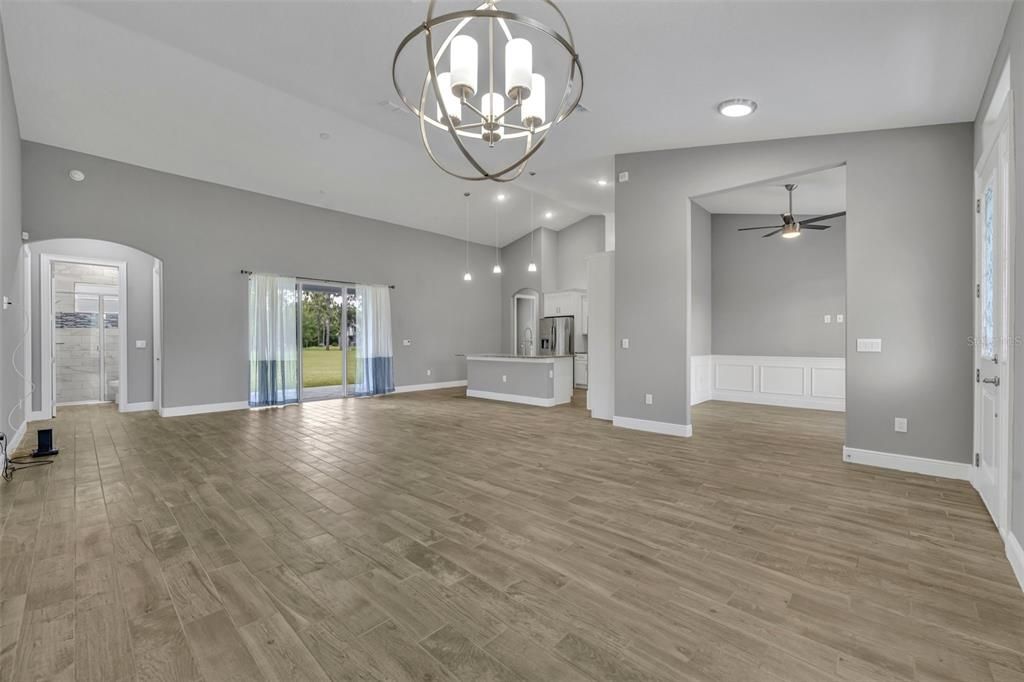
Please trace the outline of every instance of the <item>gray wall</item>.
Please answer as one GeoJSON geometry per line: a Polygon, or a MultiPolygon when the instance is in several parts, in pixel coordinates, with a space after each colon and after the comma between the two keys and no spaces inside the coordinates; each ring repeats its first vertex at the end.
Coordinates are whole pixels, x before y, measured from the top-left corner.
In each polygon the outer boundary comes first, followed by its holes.
{"type": "Polygon", "coordinates": [[[691,255],[691,285],[692,289],[690,342],[692,355],[707,355],[713,352],[712,248],[712,215],[694,201],[691,207],[692,248],[691,255]]]}
{"type": "MultiPolygon", "coordinates": [[[[538,271],[533,273],[526,271],[531,257],[531,235],[528,234],[502,248],[501,251],[502,275],[487,275],[499,282],[500,292],[500,306],[494,306],[500,315],[500,320],[495,323],[500,329],[500,348],[502,353],[514,353],[512,337],[512,296],[521,289],[532,289],[540,293],[553,290],[555,285],[558,253],[557,244],[557,233],[547,228],[539,228],[533,231],[533,256],[538,266],[538,271]]],[[[542,297],[538,302],[538,316],[542,305],[542,297]]]]}
{"type": "Polygon", "coordinates": [[[392,296],[396,384],[405,385],[465,379],[465,362],[454,355],[465,352],[493,352],[499,349],[497,300],[501,278],[492,277],[493,248],[472,244],[470,256],[474,281],[463,282],[465,250],[461,241],[434,234],[159,172],[27,141],[23,146],[23,223],[34,239],[88,237],[126,244],[162,259],[164,266],[164,406],[169,407],[247,400],[247,281],[239,269],[370,283],[396,283],[392,296]],[[66,175],[69,168],[84,170],[86,181],[71,183],[66,175]],[[403,346],[401,339],[411,339],[412,346],[403,346]]]}
{"type": "Polygon", "coordinates": [[[556,290],[577,289],[587,289],[587,268],[586,257],[594,253],[604,251],[605,233],[605,218],[601,215],[593,215],[583,219],[557,232],[558,254],[556,278],[556,290]]]}
{"type": "MultiPolygon", "coordinates": [[[[976,135],[975,162],[980,161],[982,120],[989,106],[996,83],[1007,60],[1012,60],[1011,77],[1011,88],[1015,96],[1013,125],[1015,146],[1014,157],[1016,180],[1016,203],[1015,212],[1018,234],[1015,244],[1015,261],[1018,272],[1024,265],[1024,240],[1021,236],[1021,221],[1024,214],[1024,191],[1021,180],[1024,175],[1024,106],[1021,96],[1024,91],[1024,4],[1018,0],[1013,5],[982,100],[975,126],[976,135]]],[[[1010,529],[1018,540],[1024,539],[1024,400],[1016,400],[1014,405],[1013,426],[1013,441],[1015,445],[1011,465],[1011,516],[1010,529]]],[[[1014,338],[1020,338],[1024,333],[1024,277],[1018,276],[1014,280],[1015,295],[1014,324],[1014,338]]],[[[1024,363],[1019,360],[1014,365],[1014,386],[1024,386],[1024,363]]]]}
{"type": "MultiPolygon", "coordinates": [[[[12,437],[23,421],[25,412],[23,408],[15,409],[22,397],[24,384],[12,366],[11,358],[24,333],[25,313],[21,267],[19,253],[21,245],[21,163],[20,134],[2,30],[0,25],[0,294],[14,300],[14,306],[0,313],[0,429],[12,437]]],[[[20,368],[23,361],[20,353],[16,360],[20,368]]]]}
{"type": "Polygon", "coordinates": [[[616,348],[616,415],[679,424],[689,424],[686,309],[690,294],[689,250],[690,246],[689,197],[847,163],[847,347],[854,347],[856,337],[883,338],[882,354],[849,353],[847,360],[847,444],[852,447],[960,462],[970,461],[972,356],[967,341],[972,325],[972,165],[973,131],[971,124],[955,124],[618,155],[615,172],[629,171],[631,181],[616,185],[616,338],[630,337],[630,349],[616,348]],[[909,417],[910,433],[894,433],[893,416],[909,417]],[[653,393],[654,405],[644,406],[644,393],[653,393]]]}
{"type": "MultiPolygon", "coordinates": [[[[153,400],[153,278],[154,257],[135,249],[114,243],[88,239],[55,239],[31,242],[32,332],[32,376],[36,387],[41,385],[41,371],[40,254],[45,254],[125,261],[127,278],[127,345],[120,351],[128,355],[128,380],[122,379],[122,385],[127,387],[127,398],[130,403],[148,402],[153,400]],[[146,349],[135,349],[135,340],[146,340],[146,349]]],[[[32,410],[41,410],[41,391],[36,391],[32,398],[32,410]]]]}
{"type": "MultiPolygon", "coordinates": [[[[714,214],[711,221],[712,323],[712,353],[719,354],[777,356],[808,356],[845,357],[845,324],[835,323],[835,314],[845,312],[846,269],[845,264],[845,219],[828,221],[834,227],[824,231],[804,231],[797,239],[762,238],[763,232],[739,232],[736,228],[779,224],[779,215],[752,215],[714,214]],[[824,324],[824,314],[832,315],[832,323],[824,324]]],[[[695,228],[693,245],[694,269],[698,266],[698,232],[695,228]]],[[[694,287],[695,315],[698,289],[694,287]]]]}

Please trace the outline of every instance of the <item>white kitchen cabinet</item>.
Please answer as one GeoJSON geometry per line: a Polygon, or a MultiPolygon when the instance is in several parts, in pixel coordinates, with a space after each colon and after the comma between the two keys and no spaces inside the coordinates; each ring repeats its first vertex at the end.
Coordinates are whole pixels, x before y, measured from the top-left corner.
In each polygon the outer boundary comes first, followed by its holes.
{"type": "Polygon", "coordinates": [[[586,354],[577,354],[574,358],[574,384],[576,387],[585,388],[588,386],[588,360],[586,354]]]}
{"type": "Polygon", "coordinates": [[[583,295],[581,305],[581,316],[582,320],[580,326],[580,330],[582,334],[587,335],[589,332],[589,300],[587,295],[583,295]]]}

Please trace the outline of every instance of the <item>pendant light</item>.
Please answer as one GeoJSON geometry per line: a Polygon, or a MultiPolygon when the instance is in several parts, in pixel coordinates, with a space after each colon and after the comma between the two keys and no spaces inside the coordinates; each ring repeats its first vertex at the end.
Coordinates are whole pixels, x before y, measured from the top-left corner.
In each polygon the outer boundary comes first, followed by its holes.
{"type": "Polygon", "coordinates": [[[502,275],[502,269],[500,263],[500,255],[498,229],[498,207],[495,203],[494,212],[495,245],[495,264],[492,270],[493,274],[502,275]]]}
{"type": "MultiPolygon", "coordinates": [[[[527,270],[532,273],[537,272],[538,268],[534,258],[534,234],[535,230],[533,225],[534,217],[534,193],[531,188],[530,203],[530,217],[529,222],[531,238],[531,255],[527,270]]],[[[532,177],[536,176],[535,172],[532,171],[528,174],[532,177]]]]}
{"type": "Polygon", "coordinates": [[[465,245],[466,253],[464,281],[472,281],[472,275],[469,268],[469,199],[470,195],[469,191],[464,193],[465,201],[465,245]]]}

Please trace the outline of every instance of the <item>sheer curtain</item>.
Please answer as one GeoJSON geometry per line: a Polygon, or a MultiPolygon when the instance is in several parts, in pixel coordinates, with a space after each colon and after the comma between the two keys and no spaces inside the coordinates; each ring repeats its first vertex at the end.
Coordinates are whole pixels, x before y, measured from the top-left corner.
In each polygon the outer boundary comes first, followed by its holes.
{"type": "Polygon", "coordinates": [[[363,396],[389,393],[394,391],[393,351],[391,325],[390,290],[387,286],[356,285],[358,311],[357,316],[356,342],[357,379],[354,394],[363,396]]]}
{"type": "Polygon", "coordinates": [[[249,279],[249,336],[250,388],[249,405],[254,406],[280,405],[298,402],[298,354],[297,345],[298,295],[295,278],[264,274],[252,274],[249,279]]]}

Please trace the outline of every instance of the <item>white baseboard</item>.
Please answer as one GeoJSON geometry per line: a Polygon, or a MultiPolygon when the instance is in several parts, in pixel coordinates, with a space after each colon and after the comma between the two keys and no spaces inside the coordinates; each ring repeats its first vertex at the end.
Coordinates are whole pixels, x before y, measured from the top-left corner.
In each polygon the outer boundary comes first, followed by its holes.
{"type": "Polygon", "coordinates": [[[683,437],[688,437],[692,436],[692,425],[686,425],[662,422],[618,416],[613,416],[612,421],[613,426],[635,430],[645,431],[659,434],[683,437]]]}
{"type": "Polygon", "coordinates": [[[1016,538],[1012,531],[1005,535],[1006,554],[1020,586],[1024,591],[1024,550],[1016,538]]]}
{"type": "Polygon", "coordinates": [[[145,402],[127,403],[122,411],[123,412],[130,412],[149,411],[155,409],[155,403],[152,401],[145,402]]]}
{"type": "Polygon", "coordinates": [[[9,441],[7,444],[7,452],[9,457],[15,456],[13,455],[19,445],[25,434],[27,429],[27,422],[23,421],[17,430],[9,437],[9,441]]]}
{"type": "Polygon", "coordinates": [[[843,446],[843,458],[845,462],[891,469],[937,477],[961,480],[970,480],[971,470],[971,464],[954,462],[853,448],[843,446]]]}
{"type": "Polygon", "coordinates": [[[402,393],[434,390],[459,387],[463,387],[467,385],[467,380],[456,380],[452,381],[420,384],[399,386],[395,386],[395,393],[402,393]]]}
{"type": "Polygon", "coordinates": [[[798,396],[767,396],[763,394],[741,394],[725,391],[714,391],[707,400],[721,401],[774,406],[841,412],[845,411],[845,400],[841,401],[798,396]]]}
{"type": "Polygon", "coordinates": [[[171,407],[164,407],[159,410],[162,417],[171,417],[184,416],[208,413],[249,409],[249,405],[247,401],[240,401],[238,402],[231,402],[171,407]]]}
{"type": "Polygon", "coordinates": [[[468,389],[466,393],[467,397],[493,400],[516,403],[541,407],[551,407],[561,404],[565,404],[571,401],[556,402],[556,398],[543,398],[478,390],[468,389]]]}

